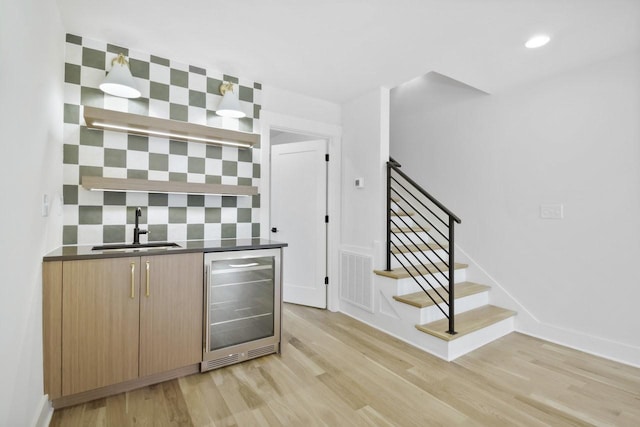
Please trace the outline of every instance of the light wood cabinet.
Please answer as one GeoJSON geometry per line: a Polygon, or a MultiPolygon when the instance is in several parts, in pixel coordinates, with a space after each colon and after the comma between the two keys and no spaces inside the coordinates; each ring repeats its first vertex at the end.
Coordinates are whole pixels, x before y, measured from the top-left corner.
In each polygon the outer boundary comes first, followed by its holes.
{"type": "Polygon", "coordinates": [[[68,261],[63,263],[62,308],[62,395],[69,395],[133,379],[138,377],[139,327],[140,302],[139,295],[139,257],[133,258],[113,258],[94,260],[68,261]]]}
{"type": "Polygon", "coordinates": [[[202,354],[203,255],[199,253],[178,254],[66,261],[49,263],[45,262],[44,340],[45,344],[45,391],[51,399],[73,395],[173,370],[200,362],[202,354]]]}
{"type": "Polygon", "coordinates": [[[202,356],[203,258],[203,254],[181,254],[177,255],[141,257],[142,276],[144,281],[141,285],[140,310],[140,376],[150,375],[201,362],[202,356]]]}

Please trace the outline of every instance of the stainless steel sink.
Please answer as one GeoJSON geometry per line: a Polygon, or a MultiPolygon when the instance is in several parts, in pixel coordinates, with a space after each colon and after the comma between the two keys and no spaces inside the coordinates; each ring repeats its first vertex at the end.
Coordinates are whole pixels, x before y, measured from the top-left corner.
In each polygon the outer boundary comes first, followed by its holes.
{"type": "Polygon", "coordinates": [[[112,244],[97,246],[92,247],[92,250],[114,250],[137,249],[164,248],[177,247],[181,246],[173,242],[151,242],[153,243],[137,244],[112,244]]]}

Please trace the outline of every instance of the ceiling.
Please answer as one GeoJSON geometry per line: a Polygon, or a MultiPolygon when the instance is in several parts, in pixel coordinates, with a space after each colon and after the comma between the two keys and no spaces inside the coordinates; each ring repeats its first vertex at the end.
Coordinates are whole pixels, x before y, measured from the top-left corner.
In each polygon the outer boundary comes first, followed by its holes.
{"type": "Polygon", "coordinates": [[[173,0],[57,0],[66,32],[123,46],[186,63],[257,81],[275,87],[341,104],[379,86],[393,87],[432,71],[489,93],[531,80],[640,48],[640,0],[318,0],[313,2],[301,0],[192,0],[180,2],[173,0]],[[535,50],[524,49],[524,43],[530,35],[546,32],[553,38],[548,46],[535,50]]]}

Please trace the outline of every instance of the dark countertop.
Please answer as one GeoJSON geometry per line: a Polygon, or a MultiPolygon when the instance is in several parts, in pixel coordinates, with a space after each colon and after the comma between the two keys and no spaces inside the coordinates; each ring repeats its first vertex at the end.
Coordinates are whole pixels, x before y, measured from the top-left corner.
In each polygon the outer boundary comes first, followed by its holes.
{"type": "Polygon", "coordinates": [[[212,252],[237,251],[242,250],[280,248],[288,246],[287,243],[278,242],[264,239],[254,238],[256,239],[234,239],[175,241],[180,247],[142,248],[114,249],[110,250],[92,250],[93,245],[67,246],[63,246],[47,254],[43,257],[43,261],[64,261],[86,259],[111,258],[111,257],[146,256],[169,254],[203,252],[201,253],[212,252]]]}

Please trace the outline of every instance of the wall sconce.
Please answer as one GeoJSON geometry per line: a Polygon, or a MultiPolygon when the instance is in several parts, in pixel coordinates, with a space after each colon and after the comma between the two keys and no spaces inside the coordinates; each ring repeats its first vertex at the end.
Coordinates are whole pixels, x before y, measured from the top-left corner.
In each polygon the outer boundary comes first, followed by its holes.
{"type": "Polygon", "coordinates": [[[112,68],[103,81],[99,86],[102,91],[108,94],[120,97],[129,98],[137,98],[141,96],[141,93],[138,89],[129,68],[128,62],[121,52],[112,62],[112,68]]]}
{"type": "Polygon", "coordinates": [[[238,118],[246,117],[246,114],[241,109],[238,94],[235,92],[233,83],[227,82],[223,82],[220,86],[220,92],[223,96],[223,97],[216,112],[217,115],[225,117],[238,118]]]}

